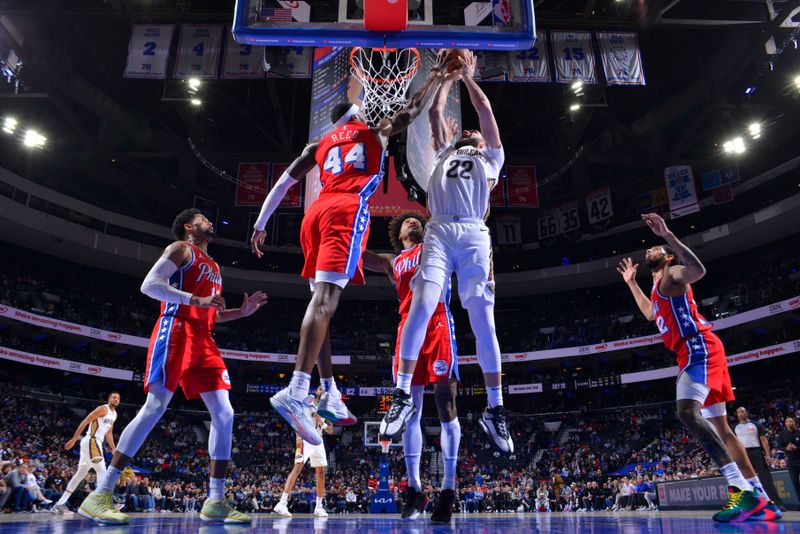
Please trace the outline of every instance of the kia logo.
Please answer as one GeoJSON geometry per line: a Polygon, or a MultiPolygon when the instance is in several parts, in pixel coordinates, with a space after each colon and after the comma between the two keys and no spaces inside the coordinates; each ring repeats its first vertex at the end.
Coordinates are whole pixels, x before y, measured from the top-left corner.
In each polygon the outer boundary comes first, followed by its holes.
{"type": "Polygon", "coordinates": [[[387,497],[385,498],[377,498],[373,499],[373,502],[377,504],[388,504],[393,502],[393,498],[391,497],[387,497]]]}
{"type": "Polygon", "coordinates": [[[595,346],[595,350],[599,351],[603,351],[606,349],[608,345],[606,344],[600,344],[595,346]]]}
{"type": "Polygon", "coordinates": [[[99,367],[87,367],[87,371],[93,374],[97,374],[101,372],[101,368],[99,367]]]}

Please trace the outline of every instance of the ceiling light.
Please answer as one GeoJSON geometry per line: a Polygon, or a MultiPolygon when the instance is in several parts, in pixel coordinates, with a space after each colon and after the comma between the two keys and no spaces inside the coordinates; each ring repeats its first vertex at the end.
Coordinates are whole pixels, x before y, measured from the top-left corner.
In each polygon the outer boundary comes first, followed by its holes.
{"type": "Polygon", "coordinates": [[[572,104],[569,108],[569,110],[574,112],[575,111],[579,110],[581,106],[579,105],[581,104],[574,103],[576,104],[572,104]]]}
{"type": "Polygon", "coordinates": [[[794,78],[794,82],[798,89],[800,89],[800,75],[798,75],[798,76],[794,78]]]}
{"type": "Polygon", "coordinates": [[[201,79],[194,77],[188,79],[188,83],[191,89],[196,90],[200,87],[201,83],[201,79]]]}
{"type": "Polygon", "coordinates": [[[738,137],[732,140],[733,148],[733,152],[737,154],[740,154],[744,152],[746,147],[745,146],[743,139],[740,137],[738,137]]]}
{"type": "Polygon", "coordinates": [[[572,89],[577,92],[579,92],[582,88],[583,84],[582,81],[578,80],[579,81],[575,81],[571,86],[571,90],[572,89]]]}
{"type": "Polygon", "coordinates": [[[46,142],[46,138],[34,130],[27,130],[24,137],[23,142],[24,146],[35,147],[40,148],[44,146],[46,142]]]}
{"type": "Polygon", "coordinates": [[[733,153],[734,151],[733,141],[726,141],[723,145],[723,150],[727,153],[733,153]]]}
{"type": "Polygon", "coordinates": [[[195,106],[199,106],[203,103],[202,102],[200,99],[196,98],[192,98],[190,101],[191,104],[195,106]]]}
{"type": "Polygon", "coordinates": [[[14,133],[17,126],[18,122],[17,120],[11,117],[6,117],[4,121],[3,131],[10,134],[14,133]]]}
{"type": "Polygon", "coordinates": [[[748,128],[750,135],[753,139],[756,139],[760,137],[761,133],[761,127],[760,123],[751,123],[748,128]]]}

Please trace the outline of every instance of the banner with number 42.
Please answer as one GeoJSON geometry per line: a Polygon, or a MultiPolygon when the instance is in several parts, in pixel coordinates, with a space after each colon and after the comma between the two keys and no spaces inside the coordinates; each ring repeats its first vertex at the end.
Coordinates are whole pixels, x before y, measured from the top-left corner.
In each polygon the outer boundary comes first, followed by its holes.
{"type": "Polygon", "coordinates": [[[589,223],[594,224],[613,217],[613,212],[610,189],[607,187],[604,188],[593,191],[586,195],[586,201],[589,223]]]}

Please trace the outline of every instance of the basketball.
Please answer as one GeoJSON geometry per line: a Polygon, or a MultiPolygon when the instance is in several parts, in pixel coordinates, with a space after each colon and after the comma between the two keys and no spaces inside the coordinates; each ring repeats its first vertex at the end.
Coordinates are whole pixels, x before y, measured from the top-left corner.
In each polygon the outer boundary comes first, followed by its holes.
{"type": "Polygon", "coordinates": [[[469,52],[469,49],[452,49],[447,52],[445,59],[446,59],[446,72],[449,73],[460,69],[462,66],[461,62],[458,59],[462,57],[466,58],[469,52]]]}

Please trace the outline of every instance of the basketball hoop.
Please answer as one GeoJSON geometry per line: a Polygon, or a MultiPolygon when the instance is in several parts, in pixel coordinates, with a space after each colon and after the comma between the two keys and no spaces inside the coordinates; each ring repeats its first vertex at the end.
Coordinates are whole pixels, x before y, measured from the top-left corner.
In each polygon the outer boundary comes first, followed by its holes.
{"type": "Polygon", "coordinates": [[[374,126],[383,118],[393,115],[407,105],[406,92],[420,64],[420,54],[416,48],[370,48],[354,47],[349,55],[352,74],[358,78],[364,90],[362,109],[368,124],[374,126]]]}
{"type": "Polygon", "coordinates": [[[381,448],[383,454],[387,454],[389,450],[389,448],[391,444],[391,439],[385,438],[380,438],[379,441],[381,448]]]}

